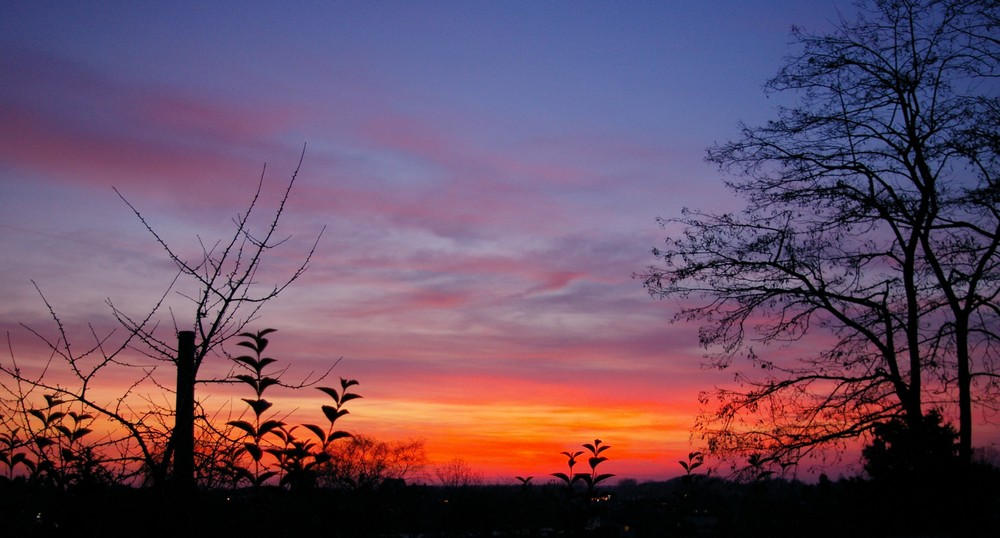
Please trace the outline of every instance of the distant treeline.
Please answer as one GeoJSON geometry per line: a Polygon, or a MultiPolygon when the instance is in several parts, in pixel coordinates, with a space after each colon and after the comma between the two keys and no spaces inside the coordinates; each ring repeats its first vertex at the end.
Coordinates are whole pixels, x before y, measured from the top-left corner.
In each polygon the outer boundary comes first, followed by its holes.
{"type": "Polygon", "coordinates": [[[615,486],[602,487],[594,498],[560,485],[481,485],[458,487],[407,485],[396,480],[367,491],[330,489],[292,490],[270,487],[226,491],[202,490],[180,496],[168,489],[109,486],[63,490],[16,480],[0,479],[0,534],[7,536],[133,536],[153,531],[165,535],[228,535],[353,537],[472,536],[605,536],[626,537],[705,536],[781,537],[902,536],[1000,536],[1000,471],[984,465],[966,484],[915,481],[902,490],[901,485],[861,479],[821,480],[814,484],[770,478],[747,483],[697,475],[661,482],[623,481],[615,486]]]}

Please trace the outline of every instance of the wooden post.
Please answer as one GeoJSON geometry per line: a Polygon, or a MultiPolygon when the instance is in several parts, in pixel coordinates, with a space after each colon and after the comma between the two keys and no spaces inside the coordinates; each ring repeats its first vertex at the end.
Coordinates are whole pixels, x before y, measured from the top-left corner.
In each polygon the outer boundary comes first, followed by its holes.
{"type": "Polygon", "coordinates": [[[178,346],[175,425],[173,434],[174,450],[173,480],[178,487],[188,489],[194,487],[194,371],[195,333],[191,331],[179,331],[178,336],[178,346]]]}

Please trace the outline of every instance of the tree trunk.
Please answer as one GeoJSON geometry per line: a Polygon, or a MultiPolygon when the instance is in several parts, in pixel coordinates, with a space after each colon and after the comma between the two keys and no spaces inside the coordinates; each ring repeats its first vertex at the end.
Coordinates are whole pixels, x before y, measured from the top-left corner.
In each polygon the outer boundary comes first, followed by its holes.
{"type": "Polygon", "coordinates": [[[962,465],[967,468],[972,463],[972,416],[971,387],[972,381],[968,343],[968,322],[966,316],[957,316],[956,321],[956,339],[959,398],[959,454],[962,465]]]}
{"type": "Polygon", "coordinates": [[[174,449],[173,481],[177,487],[184,489],[194,488],[194,367],[195,333],[191,331],[179,331],[178,336],[176,403],[175,425],[172,433],[174,449]]]}

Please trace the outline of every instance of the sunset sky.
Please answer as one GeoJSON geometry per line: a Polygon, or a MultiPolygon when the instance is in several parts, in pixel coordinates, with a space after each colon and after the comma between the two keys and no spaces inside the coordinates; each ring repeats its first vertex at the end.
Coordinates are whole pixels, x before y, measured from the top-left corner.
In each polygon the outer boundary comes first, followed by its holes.
{"type": "MultiPolygon", "coordinates": [[[[632,275],[655,261],[650,252],[666,236],[654,218],[676,216],[683,207],[740,208],[722,187],[723,176],[703,160],[706,146],[736,137],[738,120],[757,125],[772,116],[782,97],[767,98],[760,88],[787,55],[791,24],[821,32],[850,7],[848,0],[517,2],[3,2],[0,12],[0,321],[24,362],[38,349],[19,322],[51,335],[54,329],[31,281],[35,281],[83,346],[88,322],[100,330],[113,324],[105,299],[137,315],[147,312],[175,275],[170,261],[112,189],[117,188],[179,252],[196,257],[199,237],[210,243],[231,233],[231,218],[246,207],[265,162],[267,205],[290,177],[304,145],[308,147],[282,230],[292,236],[265,266],[275,281],[303,255],[324,225],[326,229],[307,273],[264,311],[254,328],[277,327],[271,350],[298,377],[342,358],[332,375],[359,379],[363,399],[352,402],[344,428],[384,439],[424,438],[433,465],[459,456],[492,481],[564,471],[562,452],[599,438],[612,447],[605,470],[621,477],[662,478],[677,475],[688,451],[698,392],[732,379],[732,373],[703,371],[695,326],[669,323],[677,305],[652,299],[632,275]]],[[[300,414],[315,417],[322,393],[278,394],[300,414]]],[[[194,314],[181,297],[170,296],[178,318],[194,314]]],[[[125,380],[110,379],[101,388],[112,396],[125,380]]]]}

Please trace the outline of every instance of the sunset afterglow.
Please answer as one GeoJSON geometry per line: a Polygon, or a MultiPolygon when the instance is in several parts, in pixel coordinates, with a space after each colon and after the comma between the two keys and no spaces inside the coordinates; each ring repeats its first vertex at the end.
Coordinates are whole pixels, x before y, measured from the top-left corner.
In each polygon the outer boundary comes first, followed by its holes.
{"type": "MultiPolygon", "coordinates": [[[[689,433],[699,411],[698,392],[732,381],[733,373],[703,370],[696,326],[670,322],[678,305],[652,299],[632,275],[655,261],[650,252],[667,235],[654,220],[689,207],[739,207],[723,186],[723,175],[703,161],[705,146],[738,135],[737,122],[760,123],[781,103],[762,94],[761,85],[780,67],[792,23],[823,31],[847,2],[772,0],[761,2],[305,2],[273,3],[131,2],[114,4],[23,2],[5,6],[0,21],[0,295],[0,322],[20,366],[41,369],[50,355],[24,325],[52,339],[57,333],[35,282],[81,347],[116,326],[105,299],[137,317],[149,312],[176,275],[171,261],[113,189],[117,189],[180,254],[196,258],[203,247],[232,233],[231,218],[245,209],[266,163],[262,209],[272,211],[305,148],[305,157],[279,233],[290,238],[265,261],[257,280],[266,287],[293,270],[323,232],[306,274],[262,309],[253,329],[276,328],[270,350],[294,381],[334,366],[325,385],[344,377],[361,382],[342,428],[382,439],[425,439],[430,466],[460,457],[490,481],[513,482],[515,474],[543,480],[566,465],[559,453],[599,439],[611,446],[604,470],[621,478],[667,478],[683,473],[677,462],[698,446],[689,433]]],[[[274,389],[275,408],[291,421],[320,422],[321,392],[274,389]]],[[[167,333],[195,314],[185,296],[196,284],[180,281],[158,319],[167,333]]],[[[112,400],[130,385],[128,371],[94,380],[94,397],[112,400]]],[[[208,410],[243,397],[238,388],[200,385],[208,410]]],[[[204,374],[225,375],[229,365],[207,364],[204,374]]]]}

